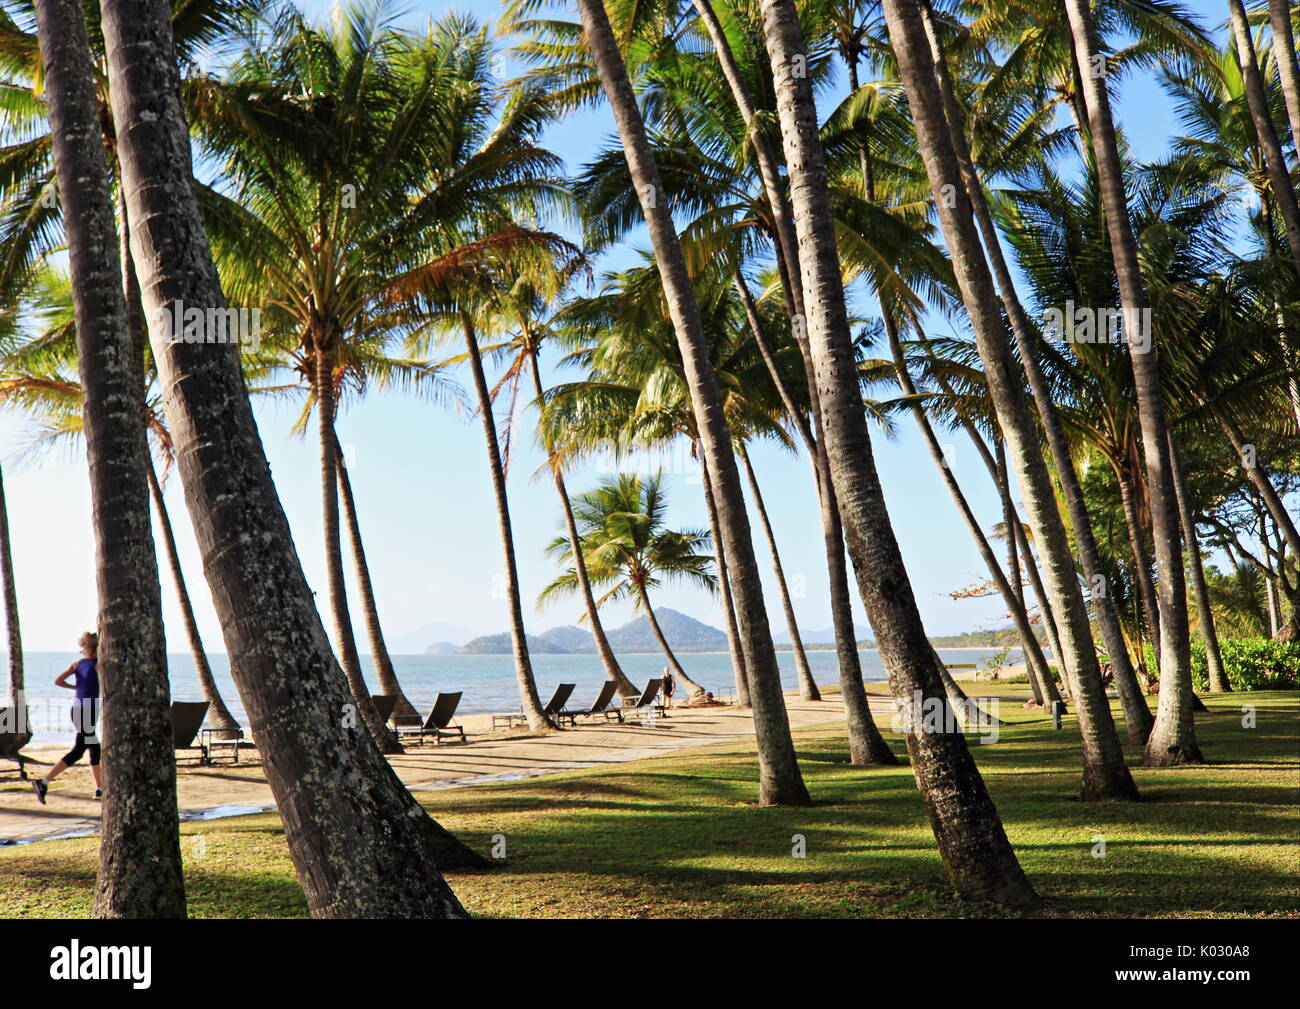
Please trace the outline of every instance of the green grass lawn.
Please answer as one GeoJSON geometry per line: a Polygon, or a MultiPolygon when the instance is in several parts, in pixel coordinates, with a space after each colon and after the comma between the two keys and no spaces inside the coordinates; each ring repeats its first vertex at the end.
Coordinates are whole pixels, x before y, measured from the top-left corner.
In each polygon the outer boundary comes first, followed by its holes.
{"type": "MultiPolygon", "coordinates": [[[[732,743],[679,755],[500,785],[425,793],[421,797],[434,816],[483,852],[491,849],[494,835],[504,836],[507,860],[495,871],[449,877],[471,914],[493,917],[604,916],[996,916],[1004,911],[959,900],[948,887],[909,770],[850,768],[840,729],[828,726],[801,730],[796,737],[801,766],[817,805],[808,809],[757,808],[753,745],[732,743]],[[804,837],[806,858],[791,855],[795,834],[804,837]]],[[[1020,859],[1053,914],[1083,916],[1300,916],[1297,851],[1300,693],[1289,691],[1207,697],[1212,713],[1197,717],[1201,746],[1212,766],[1133,770],[1145,802],[1086,805],[1076,800],[1079,749],[1072,719],[1057,733],[1043,716],[1003,703],[1001,739],[973,749],[1020,859]],[[1257,727],[1242,728],[1242,704],[1257,706],[1257,727]],[[1105,857],[1093,857],[1104,836],[1105,857]]],[[[293,917],[305,914],[276,814],[181,825],[191,915],[198,917],[293,917]]],[[[95,868],[96,840],[74,839],[0,850],[0,916],[79,917],[89,913],[95,868]]],[[[1008,692],[1005,687],[977,683],[967,689],[982,696],[1008,692]]]]}

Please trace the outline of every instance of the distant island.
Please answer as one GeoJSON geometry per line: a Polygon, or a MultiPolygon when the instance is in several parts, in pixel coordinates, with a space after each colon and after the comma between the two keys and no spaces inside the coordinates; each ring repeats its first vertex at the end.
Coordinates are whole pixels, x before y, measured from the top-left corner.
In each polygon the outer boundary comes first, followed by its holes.
{"type": "MultiPolygon", "coordinates": [[[[659,622],[672,648],[683,653],[725,651],[728,646],[726,633],[669,607],[655,610],[659,622]]],[[[529,650],[536,654],[595,654],[595,644],[590,632],[576,625],[561,625],[527,638],[529,650]]],[[[972,631],[957,635],[930,637],[935,648],[990,648],[1013,647],[1020,645],[1018,632],[1011,626],[1002,629],[972,631]]],[[[618,628],[607,628],[606,633],[612,647],[617,651],[627,653],[657,652],[660,647],[646,617],[640,616],[618,628]]],[[[459,647],[444,641],[429,645],[423,652],[428,655],[467,654],[509,654],[513,651],[510,633],[505,632],[477,637],[459,647]]],[[[807,651],[835,650],[833,632],[809,632],[804,644],[807,651]]],[[[790,651],[793,645],[780,639],[789,636],[773,627],[778,638],[775,644],[778,651],[790,651]]],[[[861,636],[857,643],[859,650],[876,648],[874,640],[861,636]]],[[[859,634],[866,628],[856,627],[859,634]]]]}

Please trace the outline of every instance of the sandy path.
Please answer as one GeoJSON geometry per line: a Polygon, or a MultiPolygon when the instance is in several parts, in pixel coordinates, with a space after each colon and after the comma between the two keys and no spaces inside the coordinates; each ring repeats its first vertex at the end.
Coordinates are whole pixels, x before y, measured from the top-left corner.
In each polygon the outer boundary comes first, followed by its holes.
{"type": "MultiPolygon", "coordinates": [[[[469,715],[463,720],[471,742],[410,747],[408,753],[391,759],[403,783],[415,790],[516,779],[639,759],[754,735],[752,715],[727,707],[673,710],[671,717],[650,724],[599,722],[535,737],[519,731],[490,734],[490,715],[469,715]]],[[[69,770],[52,785],[46,806],[40,806],[29,784],[6,772],[16,764],[0,763],[0,845],[99,831],[99,816],[89,769],[80,765],[69,770]]],[[[178,767],[178,797],[183,820],[271,808],[274,802],[255,751],[244,750],[239,765],[178,767]]],[[[821,702],[807,702],[792,693],[785,698],[792,727],[843,720],[843,710],[835,694],[821,702]]],[[[31,747],[26,753],[42,764],[29,768],[29,774],[41,774],[67,749],[64,744],[31,747]]],[[[877,718],[887,725],[893,711],[890,699],[873,696],[870,703],[877,718]]]]}

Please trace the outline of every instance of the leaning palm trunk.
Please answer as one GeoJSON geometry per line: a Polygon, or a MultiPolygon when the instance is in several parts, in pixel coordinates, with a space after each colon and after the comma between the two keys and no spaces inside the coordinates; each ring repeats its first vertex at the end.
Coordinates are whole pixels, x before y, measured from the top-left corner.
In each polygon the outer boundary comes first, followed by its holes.
{"type": "Polygon", "coordinates": [[[1300,559],[1300,532],[1287,510],[1253,446],[1247,444],[1241,430],[1235,423],[1220,413],[1217,418],[1240,460],[1247,479],[1261,500],[1293,554],[1300,559]]]}
{"type": "Polygon", "coordinates": [[[339,494],[342,504],[344,520],[352,553],[354,572],[361,599],[364,619],[373,662],[381,693],[397,697],[392,713],[396,716],[414,717],[419,714],[405,695],[398,680],[383,634],[368,564],[361,537],[355,501],[344,455],[336,437],[335,444],[335,469],[339,494]]]}
{"type": "Polygon", "coordinates": [[[1287,111],[1293,144],[1300,148],[1300,62],[1297,58],[1296,46],[1293,34],[1291,9],[1292,5],[1288,0],[1268,0],[1273,41],[1272,49],[1277,66],[1287,111]]]}
{"type": "MultiPolygon", "coordinates": [[[[638,696],[640,692],[622,670],[605,633],[591,585],[580,536],[559,462],[555,457],[551,446],[547,444],[548,464],[561,504],[577,583],[597,653],[605,669],[607,678],[616,684],[617,692],[622,696],[638,696]]],[[[544,393],[541,383],[537,352],[535,348],[528,355],[539,410],[543,409],[544,393]]]]}
{"type": "MultiPolygon", "coordinates": [[[[1228,0],[1231,30],[1242,75],[1242,82],[1253,127],[1260,146],[1273,196],[1282,217],[1294,269],[1300,274],[1300,206],[1271,114],[1269,101],[1242,0],[1228,0]]],[[[1293,48],[1289,54],[1291,67],[1295,65],[1296,56],[1293,48]]],[[[1288,114],[1293,115],[1291,101],[1288,95],[1288,114]]],[[[1278,48],[1279,39],[1274,39],[1274,49],[1278,48]]],[[[1287,62],[1284,56],[1279,62],[1287,62]]]]}
{"type": "MultiPolygon", "coordinates": [[[[911,400],[910,408],[930,455],[986,566],[1015,623],[1026,650],[1026,660],[1037,701],[1044,703],[1048,687],[1039,682],[1039,664],[1047,672],[1040,648],[1035,657],[1030,659],[1030,647],[1037,649],[1037,642],[1025,611],[1015,589],[1005,573],[945,457],[937,437],[918,399],[918,392],[908,370],[896,323],[887,313],[884,317],[886,333],[900,387],[911,400]]],[[[1056,694],[1049,676],[1044,676],[1044,683],[1050,685],[1051,694],[1056,694]]],[[[1057,693],[1051,700],[1060,700],[1057,693]]]]}
{"type": "Polygon", "coordinates": [[[93,915],[114,918],[184,918],[186,913],[177,817],[175,768],[170,730],[170,704],[158,574],[149,517],[148,448],[143,422],[143,402],[124,299],[107,168],[100,137],[97,100],[87,31],[80,5],[72,0],[38,0],[36,7],[54,154],[69,252],[96,540],[101,672],[104,687],[103,734],[108,745],[104,764],[106,796],[93,915]]]}
{"type": "Polygon", "coordinates": [[[801,805],[811,801],[797,764],[741,487],[722,404],[693,289],[642,118],[602,0],[578,0],[587,43],[617,124],[630,173],[647,223],[682,358],[696,426],[717,499],[723,543],[727,556],[748,674],[759,757],[759,803],[801,805]]]}
{"type": "Polygon", "coordinates": [[[2,469],[0,469],[0,584],[6,628],[8,682],[7,687],[7,703],[19,721],[15,725],[14,745],[20,747],[30,741],[31,735],[28,730],[24,690],[24,672],[22,646],[9,524],[2,469]]]}
{"type": "MultiPolygon", "coordinates": [[[[438,868],[487,864],[429,818],[382,756],[369,733],[341,717],[352,702],[302,571],[254,423],[236,346],[172,342],[162,328],[151,326],[151,341],[188,506],[238,687],[283,821],[287,844],[312,915],[322,917],[465,917],[438,868]]],[[[180,302],[203,311],[226,308],[192,188],[190,140],[181,108],[169,3],[164,0],[103,0],[102,19],[122,180],[133,223],[132,250],[149,319],[158,320],[180,302]]],[[[164,728],[165,751],[152,764],[152,773],[173,766],[170,737],[164,728]]]]}
{"type": "Polygon", "coordinates": [[[209,705],[207,720],[210,727],[220,731],[217,737],[225,739],[239,739],[239,724],[227,707],[216,684],[199,631],[192,604],[181,566],[173,529],[159,482],[151,463],[146,472],[166,555],[200,688],[209,705]]]}
{"type": "MultiPolygon", "coordinates": [[[[1083,84],[1094,157],[1124,318],[1141,431],[1159,586],[1161,688],[1155,722],[1147,742],[1144,762],[1155,765],[1203,762],[1194,727],[1189,629],[1178,515],[1170,471],[1169,446],[1154,335],[1146,333],[1150,345],[1142,348],[1132,339],[1141,328],[1144,312],[1149,313],[1134,234],[1128,214],[1125,186],[1105,79],[1084,73],[1083,84]]],[[[1087,0],[1064,0],[1078,66],[1093,67],[1095,33],[1087,0]]]]}
{"type": "Polygon", "coordinates": [[[1205,646],[1209,689],[1214,692],[1225,692],[1231,689],[1223,664],[1199,547],[1194,518],[1189,505],[1177,444],[1170,433],[1170,450],[1171,468],[1182,530],[1202,638],[1205,646]]]}
{"type": "Polygon", "coordinates": [[[736,694],[736,707],[747,708],[751,706],[748,672],[745,663],[745,656],[735,615],[734,598],[731,587],[725,548],[721,535],[715,493],[705,463],[697,441],[694,446],[701,465],[702,482],[715,556],[719,594],[722,606],[729,652],[732,664],[736,694]]]}
{"type": "Polygon", "coordinates": [[[1145,531],[1138,509],[1135,476],[1128,470],[1116,473],[1119,488],[1127,535],[1134,562],[1134,572],[1143,609],[1146,615],[1148,632],[1157,660],[1161,652],[1161,626],[1159,605],[1155,588],[1151,575],[1151,564],[1145,543],[1145,531]]]}
{"type": "Polygon", "coordinates": [[[758,482],[743,442],[738,442],[737,450],[771,554],[773,567],[790,635],[801,699],[820,702],[821,696],[811,672],[793,608],[788,586],[772,526],[765,507],[758,482]]]}
{"type": "Polygon", "coordinates": [[[644,584],[637,581],[636,585],[639,607],[644,610],[648,624],[666,657],[675,676],[686,688],[688,697],[693,696],[703,697],[706,693],[705,689],[688,675],[677,658],[655,614],[644,584]]]}
{"type": "Polygon", "coordinates": [[[541,731],[554,726],[543,710],[537,690],[528,649],[504,470],[492,408],[492,402],[484,371],[475,328],[468,316],[463,316],[462,321],[469,359],[487,446],[489,464],[505,563],[504,580],[511,621],[510,629],[517,682],[520,694],[521,708],[530,730],[541,731]]]}
{"type": "MultiPolygon", "coordinates": [[[[1022,385],[1022,374],[1006,336],[1001,305],[973,216],[983,194],[977,179],[968,178],[968,164],[955,145],[962,143],[961,128],[944,100],[921,14],[913,0],[892,0],[885,5],[893,51],[898,59],[926,170],[964,304],[970,318],[989,393],[1026,508],[1039,545],[1062,646],[1058,659],[1076,706],[1084,759],[1081,794],[1085,800],[1137,798],[1137,791],[1124,759],[1101,679],[1099,663],[1092,644],[1090,622],[1067,537],[1022,385]]],[[[1016,327],[1019,305],[1012,286],[1003,278],[1003,302],[1016,327]]],[[[1002,262],[994,237],[989,250],[996,270],[1002,262]]]]}
{"type": "Polygon", "coordinates": [[[354,699],[356,712],[383,752],[394,755],[405,751],[393,734],[378,716],[363,676],[347,598],[342,556],[338,490],[337,438],[334,427],[335,393],[333,384],[332,349],[318,337],[314,350],[314,381],[318,420],[324,541],[329,605],[333,621],[339,661],[354,699]]]}
{"type": "MultiPolygon", "coordinates": [[[[943,687],[888,516],[870,448],[849,329],[816,109],[808,80],[793,74],[804,59],[804,43],[793,0],[766,0],[761,4],[766,48],[773,75],[796,226],[808,334],[822,415],[822,437],[858,583],[896,699],[914,717],[916,701],[946,703],[943,687]]],[[[1037,904],[1038,898],[1017,861],[964,737],[960,733],[919,730],[909,719],[906,738],[916,783],[924,800],[941,857],[955,887],[966,896],[1020,906],[1037,904]]]]}

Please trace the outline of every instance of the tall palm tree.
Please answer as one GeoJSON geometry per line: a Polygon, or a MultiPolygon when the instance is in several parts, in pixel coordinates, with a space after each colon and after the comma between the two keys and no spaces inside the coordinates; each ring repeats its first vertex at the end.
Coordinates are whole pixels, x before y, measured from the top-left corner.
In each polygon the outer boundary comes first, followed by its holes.
{"type": "MultiPolygon", "coordinates": [[[[259,747],[267,755],[266,774],[284,818],[288,846],[313,916],[464,917],[464,910],[442,878],[440,867],[484,862],[434,822],[407,791],[371,739],[347,714],[353,703],[312,600],[252,417],[235,346],[174,342],[152,325],[150,339],[167,397],[165,404],[189,507],[236,679],[259,747]]],[[[133,227],[132,250],[150,320],[179,300],[202,310],[226,307],[192,185],[192,164],[166,0],[104,0],[101,7],[122,184],[133,227]]]]}
{"type": "Polygon", "coordinates": [[[647,223],[679,345],[705,457],[705,468],[712,478],[741,635],[759,750],[761,803],[803,805],[810,800],[797,765],[738,472],[694,296],[663,186],[622,56],[602,0],[578,0],[586,44],[612,110],[641,208],[647,223]]]}
{"type": "MultiPolygon", "coordinates": [[[[579,550],[593,588],[605,590],[596,605],[631,599],[645,618],[675,674],[691,693],[703,693],[703,688],[687,675],[656,617],[649,591],[667,582],[682,582],[717,592],[718,578],[708,570],[714,560],[706,551],[710,543],[709,533],[697,530],[670,531],[665,524],[668,499],[660,474],[644,479],[634,474],[623,474],[603,480],[597,487],[574,498],[574,515],[579,534],[579,550]]],[[[576,570],[571,567],[544,588],[538,600],[543,604],[579,590],[576,570]]],[[[546,549],[562,565],[573,565],[577,559],[567,536],[556,538],[546,549]]]]}
{"type": "Polygon", "coordinates": [[[1269,11],[1272,34],[1272,49],[1277,65],[1280,83],[1283,91],[1293,145],[1300,149],[1300,59],[1297,55],[1293,29],[1294,5],[1287,0],[1269,0],[1269,11]]]}
{"type": "MultiPolygon", "coordinates": [[[[828,203],[825,161],[819,140],[816,107],[807,79],[794,72],[808,59],[795,6],[788,0],[762,0],[765,45],[774,79],[804,286],[804,306],[823,423],[823,436],[858,583],[896,697],[944,698],[944,690],[933,651],[926,636],[888,516],[869,447],[828,203]]],[[[1020,867],[964,739],[959,734],[908,733],[907,744],[918,786],[926,802],[941,856],[955,886],[963,893],[1015,905],[1034,904],[1038,898],[1020,867]]]]}
{"type": "Polygon", "coordinates": [[[143,421],[141,364],[128,327],[107,167],[104,158],[88,35],[79,0],[37,0],[37,17],[56,171],[63,206],[71,272],[96,538],[100,648],[105,700],[101,723],[109,744],[105,772],[106,797],[94,909],[97,918],[184,918],[186,910],[177,816],[175,767],[170,734],[170,702],[157,566],[149,520],[148,448],[143,421]]]}
{"type": "MultiPolygon", "coordinates": [[[[1170,446],[1161,391],[1158,348],[1131,340],[1128,345],[1141,429],[1159,581],[1159,602],[1162,638],[1160,695],[1156,717],[1144,756],[1145,763],[1156,765],[1203,762],[1194,727],[1190,645],[1179,521],[1170,465],[1170,446]]],[[[1137,246],[1129,214],[1124,178],[1105,78],[1085,73],[1082,81],[1092,146],[1127,333],[1133,334],[1150,305],[1141,274],[1137,246]]],[[[1097,50],[1091,16],[1086,0],[1064,0],[1078,66],[1091,67],[1097,50]]]]}

